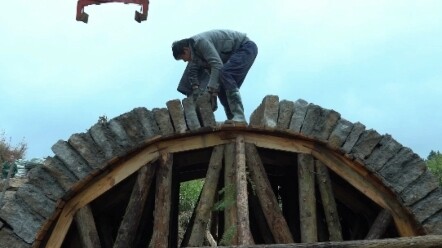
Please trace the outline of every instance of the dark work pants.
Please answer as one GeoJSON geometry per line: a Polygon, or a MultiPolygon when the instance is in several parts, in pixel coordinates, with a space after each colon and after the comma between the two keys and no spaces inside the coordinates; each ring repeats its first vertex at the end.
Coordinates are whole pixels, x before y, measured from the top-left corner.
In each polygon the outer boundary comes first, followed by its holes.
{"type": "Polygon", "coordinates": [[[249,70],[253,64],[258,52],[257,45],[252,41],[246,41],[233,53],[229,59],[223,66],[220,73],[220,80],[221,84],[218,96],[220,101],[224,108],[228,119],[231,119],[233,116],[228,105],[226,91],[238,90],[241,86],[244,81],[247,74],[249,70]]]}

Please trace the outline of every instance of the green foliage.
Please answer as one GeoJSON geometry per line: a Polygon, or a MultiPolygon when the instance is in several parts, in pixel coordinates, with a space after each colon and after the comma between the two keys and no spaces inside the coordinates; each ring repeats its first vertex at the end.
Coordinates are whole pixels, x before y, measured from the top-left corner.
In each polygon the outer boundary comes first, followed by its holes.
{"type": "Polygon", "coordinates": [[[191,211],[193,210],[198,199],[202,188],[204,184],[204,180],[202,179],[196,179],[198,180],[194,180],[181,183],[180,188],[180,202],[179,207],[180,211],[191,211]]]}
{"type": "Polygon", "coordinates": [[[222,211],[227,208],[231,206],[235,203],[236,199],[235,198],[235,193],[236,191],[234,185],[230,184],[231,185],[227,185],[217,193],[222,196],[222,200],[218,201],[220,202],[215,203],[214,208],[215,211],[222,211]]]}
{"type": "Polygon", "coordinates": [[[427,158],[426,163],[430,171],[439,179],[439,182],[442,186],[442,154],[438,151],[431,151],[427,158]]]}
{"type": "Polygon", "coordinates": [[[236,225],[233,225],[229,227],[224,233],[221,240],[220,241],[220,245],[226,246],[231,245],[233,239],[236,233],[237,229],[236,225]]]}

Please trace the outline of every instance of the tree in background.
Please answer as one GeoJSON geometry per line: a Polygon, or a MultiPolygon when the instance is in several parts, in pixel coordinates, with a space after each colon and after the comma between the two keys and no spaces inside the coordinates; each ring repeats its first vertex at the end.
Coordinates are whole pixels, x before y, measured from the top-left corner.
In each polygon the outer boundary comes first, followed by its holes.
{"type": "Polygon", "coordinates": [[[15,165],[15,161],[23,158],[26,152],[27,148],[27,144],[23,141],[18,144],[19,145],[13,146],[11,143],[11,138],[7,139],[4,131],[0,133],[0,167],[1,175],[0,173],[1,178],[6,178],[12,165],[13,167],[11,173],[9,173],[12,178],[17,171],[17,167],[15,165]]]}
{"type": "Polygon", "coordinates": [[[432,150],[428,156],[426,162],[427,165],[430,171],[439,179],[439,182],[442,186],[442,154],[438,151],[434,151],[432,150]]]}

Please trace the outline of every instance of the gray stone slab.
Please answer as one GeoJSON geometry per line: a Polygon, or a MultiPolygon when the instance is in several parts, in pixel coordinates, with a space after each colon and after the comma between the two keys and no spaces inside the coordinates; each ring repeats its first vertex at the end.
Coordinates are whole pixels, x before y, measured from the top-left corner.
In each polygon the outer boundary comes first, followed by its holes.
{"type": "Polygon", "coordinates": [[[168,108],[154,108],[152,111],[154,115],[154,117],[162,135],[170,135],[174,134],[174,131],[172,123],[170,118],[169,111],[166,109],[168,108]]]}
{"type": "Polygon", "coordinates": [[[1,224],[0,226],[0,239],[3,244],[8,244],[8,247],[17,248],[28,248],[32,247],[31,244],[26,243],[26,242],[17,236],[13,231],[8,228],[1,228],[1,224]]]}
{"type": "Polygon", "coordinates": [[[138,119],[143,127],[144,131],[145,139],[148,139],[156,136],[161,134],[158,126],[156,122],[152,111],[150,111],[145,108],[139,107],[141,108],[136,108],[133,110],[136,114],[138,117],[138,119]]]}
{"type": "Polygon", "coordinates": [[[135,147],[136,143],[132,141],[129,135],[127,134],[122,122],[118,119],[114,118],[109,121],[108,125],[109,129],[113,134],[115,141],[118,145],[118,146],[122,148],[124,152],[128,151],[131,147],[135,147]]]}
{"type": "Polygon", "coordinates": [[[106,160],[105,156],[99,147],[94,141],[90,134],[91,133],[78,133],[73,135],[68,139],[68,143],[79,153],[81,157],[83,157],[92,168],[101,168],[105,164],[106,160]]]}
{"type": "Polygon", "coordinates": [[[353,147],[350,153],[351,154],[356,158],[358,158],[362,160],[365,160],[372,152],[374,148],[378,145],[382,138],[382,135],[381,135],[376,131],[372,129],[368,130],[366,130],[362,133],[360,137],[356,143],[353,147]]]}
{"type": "Polygon", "coordinates": [[[424,198],[411,206],[411,210],[414,215],[419,222],[423,222],[424,221],[441,210],[442,208],[442,189],[439,187],[424,198]]]}
{"type": "Polygon", "coordinates": [[[25,202],[28,207],[43,217],[47,219],[52,215],[55,210],[55,201],[50,199],[38,188],[31,184],[26,184],[17,190],[16,197],[20,198],[24,202],[25,202]]]}
{"type": "Polygon", "coordinates": [[[328,144],[331,148],[336,149],[340,149],[349,135],[353,127],[353,123],[345,119],[340,118],[342,119],[339,119],[335,127],[330,135],[328,139],[328,144]]]}
{"type": "Polygon", "coordinates": [[[252,113],[250,117],[250,119],[249,124],[253,126],[262,126],[261,119],[262,121],[263,115],[263,106],[261,103],[252,113]]]}
{"type": "Polygon", "coordinates": [[[419,178],[414,181],[401,192],[400,196],[405,205],[409,206],[420,200],[426,196],[435,189],[440,186],[438,180],[430,171],[426,170],[419,178]]]}
{"type": "Polygon", "coordinates": [[[65,164],[67,168],[71,171],[79,178],[83,178],[87,176],[92,170],[88,164],[78,153],[67,141],[60,140],[55,144],[53,145],[51,149],[58,158],[65,164]]]}
{"type": "Polygon", "coordinates": [[[291,131],[299,133],[304,122],[305,116],[307,112],[308,105],[309,105],[306,101],[302,99],[298,99],[298,100],[294,102],[294,110],[290,124],[289,128],[291,131]]]}
{"type": "Polygon", "coordinates": [[[319,106],[314,104],[310,104],[307,109],[306,115],[300,131],[303,135],[315,138],[315,139],[323,141],[327,141],[332,131],[336,125],[338,120],[340,119],[340,114],[333,110],[325,109],[319,106]]]}
{"type": "Polygon", "coordinates": [[[262,126],[265,127],[275,128],[277,125],[279,110],[279,97],[275,95],[268,95],[266,96],[265,96],[262,102],[263,108],[263,114],[261,122],[262,126]]]}
{"type": "Polygon", "coordinates": [[[123,148],[118,144],[114,136],[114,135],[108,127],[108,123],[98,123],[94,125],[88,131],[95,142],[100,148],[100,149],[103,153],[106,159],[107,160],[108,160],[122,153],[123,152],[123,148]]]}
{"type": "Polygon", "coordinates": [[[56,201],[64,195],[66,191],[60,186],[55,178],[50,175],[47,171],[42,168],[42,166],[37,166],[29,171],[28,173],[28,177],[29,179],[28,183],[33,185],[37,187],[50,199],[54,201],[56,201]]]}
{"type": "Polygon", "coordinates": [[[423,226],[427,233],[427,234],[438,235],[442,235],[442,211],[439,212],[431,216],[427,219],[424,221],[423,226]]]}
{"type": "Polygon", "coordinates": [[[144,141],[149,134],[145,132],[145,130],[142,124],[136,109],[134,109],[131,111],[123,114],[115,118],[114,119],[119,122],[124,130],[124,133],[129,140],[128,143],[129,143],[128,147],[132,147],[136,146],[144,141]]]}
{"type": "Polygon", "coordinates": [[[173,126],[175,131],[175,133],[184,133],[187,131],[187,127],[184,115],[184,110],[180,100],[178,99],[174,99],[176,100],[171,100],[166,103],[166,105],[171,117],[173,126]]]}
{"type": "Polygon", "coordinates": [[[189,129],[189,130],[194,131],[199,129],[200,127],[201,129],[201,125],[198,118],[196,110],[196,107],[192,99],[190,98],[184,98],[182,102],[184,110],[185,118],[185,120],[189,129]]]}
{"type": "Polygon", "coordinates": [[[14,198],[4,204],[0,210],[0,218],[6,223],[11,226],[14,233],[26,242],[30,244],[34,242],[36,233],[42,225],[44,221],[44,219],[30,210],[25,203],[15,196],[14,198]]]}
{"type": "Polygon", "coordinates": [[[365,125],[362,124],[358,122],[357,122],[355,123],[354,124],[352,130],[348,136],[342,147],[342,151],[343,151],[348,154],[352,149],[358,140],[360,136],[365,130],[365,125]]]}
{"type": "Polygon", "coordinates": [[[379,143],[375,148],[373,151],[364,162],[366,167],[373,171],[377,171],[381,169],[386,163],[389,160],[404,147],[394,139],[388,134],[383,136],[379,143]]]}
{"type": "Polygon", "coordinates": [[[279,102],[279,111],[278,115],[277,128],[280,129],[288,129],[290,125],[290,123],[294,110],[294,102],[285,100],[283,100],[279,102]]]}
{"type": "Polygon", "coordinates": [[[48,157],[44,162],[42,169],[52,176],[65,191],[69,190],[74,184],[78,182],[79,179],[69,170],[66,167],[63,162],[61,162],[58,158],[48,157]]]}
{"type": "Polygon", "coordinates": [[[215,118],[210,102],[211,97],[209,93],[205,93],[200,96],[196,102],[196,111],[200,121],[202,127],[209,127],[216,126],[216,122],[215,118]]]}
{"type": "Polygon", "coordinates": [[[395,156],[386,163],[380,171],[379,169],[379,174],[388,182],[397,193],[401,192],[403,190],[410,184],[425,172],[427,168],[425,163],[418,155],[414,153],[408,148],[402,148],[395,156]]]}

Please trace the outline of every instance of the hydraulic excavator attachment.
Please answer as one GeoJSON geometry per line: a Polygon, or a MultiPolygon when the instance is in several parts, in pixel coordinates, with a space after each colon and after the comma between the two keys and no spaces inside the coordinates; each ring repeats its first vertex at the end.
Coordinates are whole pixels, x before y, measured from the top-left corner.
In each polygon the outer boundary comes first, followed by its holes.
{"type": "Polygon", "coordinates": [[[78,0],[77,5],[77,9],[76,20],[79,21],[86,23],[88,22],[88,14],[84,12],[84,7],[90,5],[98,5],[104,3],[117,2],[121,2],[127,4],[131,3],[140,5],[141,7],[141,12],[137,11],[135,11],[135,20],[140,23],[141,21],[145,21],[147,18],[148,12],[149,0],[78,0]]]}

